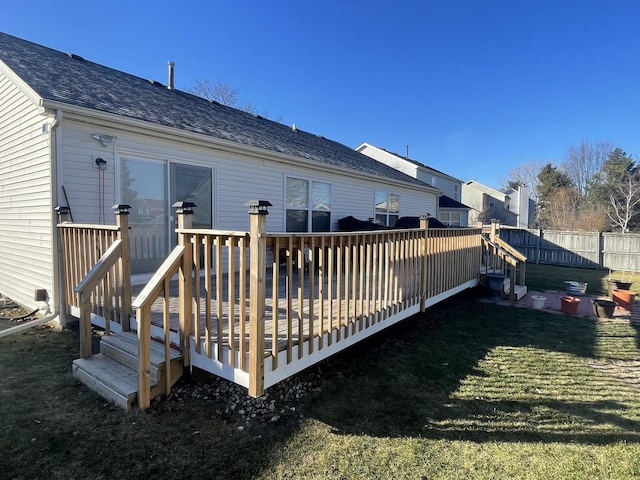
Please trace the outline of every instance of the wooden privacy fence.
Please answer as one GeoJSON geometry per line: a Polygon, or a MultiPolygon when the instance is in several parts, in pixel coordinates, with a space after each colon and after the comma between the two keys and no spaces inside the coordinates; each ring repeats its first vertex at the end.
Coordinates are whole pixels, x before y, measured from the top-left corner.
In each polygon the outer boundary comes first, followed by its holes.
{"type": "Polygon", "coordinates": [[[614,270],[640,271],[640,234],[608,232],[582,232],[547,230],[531,229],[524,229],[502,226],[499,230],[499,237],[521,252],[533,263],[592,268],[598,269],[602,268],[614,270]]]}

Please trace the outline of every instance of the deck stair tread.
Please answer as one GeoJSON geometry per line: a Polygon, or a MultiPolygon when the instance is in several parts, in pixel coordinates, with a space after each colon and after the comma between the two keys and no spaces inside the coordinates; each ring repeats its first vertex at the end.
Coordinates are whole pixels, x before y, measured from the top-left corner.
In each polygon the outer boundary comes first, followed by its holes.
{"type": "Polygon", "coordinates": [[[94,391],[104,398],[114,403],[121,408],[128,410],[137,396],[138,387],[137,382],[137,372],[130,368],[103,354],[99,353],[90,357],[77,359],[73,361],[73,376],[94,391]]]}
{"type": "MultiPolygon", "coordinates": [[[[124,332],[112,335],[106,335],[101,338],[101,346],[103,344],[117,348],[137,358],[138,352],[138,339],[136,333],[124,332]]],[[[165,356],[164,344],[153,340],[150,343],[151,363],[152,365],[159,366],[164,363],[165,356]]],[[[181,357],[181,353],[177,350],[171,347],[170,352],[170,359],[173,360],[181,357]]]]}
{"type": "MultiPolygon", "coordinates": [[[[138,394],[138,339],[136,333],[124,332],[116,334],[102,336],[100,344],[100,352],[90,357],[73,360],[73,376],[80,381],[106,399],[126,410],[130,409],[138,394]]],[[[166,369],[164,345],[152,339],[150,343],[150,378],[152,397],[161,394],[163,379],[168,369],[174,384],[181,371],[181,353],[174,348],[170,348],[170,367],[166,369]]]]}

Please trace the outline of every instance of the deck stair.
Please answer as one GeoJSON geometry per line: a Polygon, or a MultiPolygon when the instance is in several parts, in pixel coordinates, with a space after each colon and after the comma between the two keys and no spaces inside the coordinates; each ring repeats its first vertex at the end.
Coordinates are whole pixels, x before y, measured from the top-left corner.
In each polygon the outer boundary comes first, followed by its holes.
{"type": "MultiPolygon", "coordinates": [[[[515,285],[514,292],[514,297],[515,295],[514,301],[518,301],[527,294],[528,290],[527,285],[515,285]]],[[[503,290],[502,298],[509,299],[510,293],[510,279],[506,277],[503,290]]]]}
{"type": "MultiPolygon", "coordinates": [[[[122,332],[115,334],[102,336],[100,343],[100,352],[90,357],[77,359],[73,361],[72,373],[75,378],[115,405],[128,411],[136,401],[138,392],[138,339],[135,333],[122,332]]],[[[150,368],[151,386],[151,398],[166,394],[165,389],[165,381],[166,375],[170,375],[170,384],[173,385],[181,377],[183,370],[181,355],[178,350],[171,348],[171,359],[169,368],[165,365],[164,354],[164,346],[161,342],[151,341],[151,364],[150,368]]]]}

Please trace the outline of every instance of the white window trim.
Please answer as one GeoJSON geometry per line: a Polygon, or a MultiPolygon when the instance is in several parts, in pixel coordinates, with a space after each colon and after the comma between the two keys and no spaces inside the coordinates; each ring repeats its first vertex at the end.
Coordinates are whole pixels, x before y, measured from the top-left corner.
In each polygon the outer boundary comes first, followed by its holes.
{"type": "Polygon", "coordinates": [[[377,211],[376,204],[376,195],[383,193],[387,196],[387,207],[385,215],[385,226],[389,226],[389,216],[397,216],[399,220],[401,216],[400,199],[400,193],[392,191],[380,189],[376,189],[374,192],[373,205],[373,217],[375,222],[378,215],[383,215],[383,213],[377,211]],[[389,200],[391,195],[398,195],[398,204],[399,208],[397,213],[393,213],[389,211],[390,202],[389,200]]]}
{"type": "Polygon", "coordinates": [[[313,212],[328,212],[330,216],[329,227],[329,232],[333,231],[333,194],[334,186],[332,182],[320,179],[315,179],[307,177],[294,175],[285,175],[283,206],[284,205],[283,231],[287,232],[287,210],[305,210],[308,212],[307,219],[307,227],[306,232],[312,232],[313,222],[313,212]],[[308,196],[307,200],[308,205],[306,209],[301,207],[289,208],[287,205],[287,189],[289,179],[302,180],[308,182],[308,196]],[[329,185],[330,191],[330,197],[331,207],[328,209],[314,209],[312,205],[312,201],[313,183],[321,183],[329,185]]]}

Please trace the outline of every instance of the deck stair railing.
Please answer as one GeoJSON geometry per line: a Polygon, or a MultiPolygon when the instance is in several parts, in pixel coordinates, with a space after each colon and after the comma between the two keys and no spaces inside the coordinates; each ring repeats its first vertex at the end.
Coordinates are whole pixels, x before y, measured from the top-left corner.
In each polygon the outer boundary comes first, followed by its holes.
{"type": "Polygon", "coordinates": [[[74,308],[80,320],[81,344],[82,357],[91,356],[91,325],[92,315],[103,317],[105,332],[110,333],[112,322],[118,324],[122,331],[129,331],[131,310],[131,281],[128,244],[128,205],[115,205],[116,215],[116,225],[98,225],[68,223],[68,208],[56,207],[59,218],[58,229],[60,236],[62,268],[65,302],[68,308],[74,308]]]}
{"type": "Polygon", "coordinates": [[[506,242],[499,237],[499,223],[492,222],[490,231],[486,234],[482,234],[482,251],[483,265],[486,273],[497,273],[507,275],[509,279],[509,299],[515,301],[518,297],[517,290],[526,286],[526,265],[527,257],[522,254],[506,242]]]}

